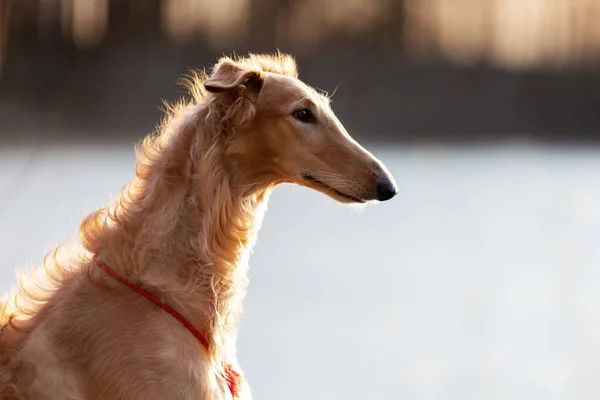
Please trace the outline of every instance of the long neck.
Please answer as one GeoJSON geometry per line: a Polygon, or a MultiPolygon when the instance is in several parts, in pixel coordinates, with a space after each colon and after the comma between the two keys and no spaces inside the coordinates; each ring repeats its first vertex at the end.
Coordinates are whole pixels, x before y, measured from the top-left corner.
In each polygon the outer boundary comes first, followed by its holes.
{"type": "Polygon", "coordinates": [[[226,346],[229,334],[234,331],[234,323],[241,306],[247,284],[247,266],[249,254],[261,222],[270,189],[260,189],[240,186],[222,166],[223,136],[202,126],[206,111],[200,105],[181,110],[164,127],[160,137],[144,140],[139,152],[135,177],[109,209],[100,210],[83,221],[81,231],[82,243],[91,252],[98,254],[128,279],[145,286],[176,308],[206,335],[213,349],[226,346]]]}

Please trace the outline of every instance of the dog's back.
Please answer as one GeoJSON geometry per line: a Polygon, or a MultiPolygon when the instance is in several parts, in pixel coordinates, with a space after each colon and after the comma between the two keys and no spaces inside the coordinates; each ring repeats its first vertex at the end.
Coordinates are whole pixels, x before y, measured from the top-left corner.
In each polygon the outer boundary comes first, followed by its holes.
{"type": "Polygon", "coordinates": [[[6,330],[15,342],[19,342],[19,350],[12,349],[9,341],[3,341],[0,356],[0,399],[104,399],[143,400],[164,398],[191,399],[205,398],[218,399],[219,388],[208,380],[210,364],[193,362],[202,351],[197,342],[182,326],[172,323],[171,317],[137,294],[105,280],[92,278],[85,272],[68,285],[60,289],[46,305],[34,323],[35,329],[28,333],[6,330]],[[169,381],[161,379],[161,371],[171,371],[169,381]],[[195,376],[196,387],[189,386],[190,376],[195,376]]]}

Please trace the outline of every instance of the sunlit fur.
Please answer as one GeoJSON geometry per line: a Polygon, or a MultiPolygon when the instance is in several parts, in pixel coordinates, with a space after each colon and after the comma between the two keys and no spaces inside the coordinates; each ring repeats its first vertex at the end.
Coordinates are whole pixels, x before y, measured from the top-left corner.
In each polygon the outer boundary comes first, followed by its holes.
{"type": "MultiPolygon", "coordinates": [[[[274,94],[308,93],[333,123],[325,128],[364,162],[356,164],[356,175],[367,185],[375,174],[365,166],[383,167],[363,149],[351,141],[328,107],[326,99],[297,80],[296,64],[289,55],[270,55],[253,55],[237,60],[222,58],[211,76],[194,72],[184,81],[192,99],[167,107],[167,115],[155,134],[146,137],[138,147],[135,176],[109,206],[92,213],[82,220],[78,240],[52,251],[44,260],[42,269],[21,273],[18,287],[3,301],[0,325],[5,326],[0,339],[0,399],[230,399],[221,368],[225,361],[242,373],[235,354],[236,322],[246,290],[248,258],[271,190],[279,183],[301,183],[291,161],[282,160],[281,154],[258,156],[267,152],[261,146],[276,140],[274,134],[299,136],[287,114],[270,118],[268,91],[259,107],[257,88],[252,88],[250,77],[273,87],[285,76],[282,93],[276,88],[274,94]],[[96,255],[128,280],[137,283],[179,311],[204,333],[210,344],[209,352],[173,317],[119,283],[95,266],[92,257],[96,255]],[[264,135],[275,122],[281,133],[271,132],[261,145],[239,135],[264,135]],[[239,77],[240,82],[220,93],[214,87],[239,77]],[[243,75],[227,76],[228,71],[243,75]],[[256,158],[249,164],[249,154],[256,158]]],[[[302,166],[332,180],[332,186],[341,178],[356,186],[348,176],[351,171],[319,170],[322,160],[302,166]]],[[[241,399],[250,399],[249,387],[244,379],[241,399]]],[[[297,154],[296,160],[310,160],[310,154],[297,154]]],[[[311,151],[307,144],[293,151],[311,151]]],[[[343,166],[349,164],[345,152],[343,166]]]]}

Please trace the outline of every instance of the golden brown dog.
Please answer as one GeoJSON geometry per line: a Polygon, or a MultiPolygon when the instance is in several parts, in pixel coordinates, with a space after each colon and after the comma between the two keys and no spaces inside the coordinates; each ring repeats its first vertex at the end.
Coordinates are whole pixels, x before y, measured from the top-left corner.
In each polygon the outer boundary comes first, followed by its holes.
{"type": "Polygon", "coordinates": [[[389,200],[398,191],[392,177],[383,165],[350,137],[329,107],[328,99],[297,79],[296,64],[291,56],[279,55],[253,55],[237,60],[222,57],[210,76],[195,74],[186,82],[194,100],[171,107],[157,134],[146,138],[139,147],[135,176],[111,205],[93,213],[82,220],[78,243],[60,247],[48,255],[39,271],[22,276],[19,287],[3,302],[0,347],[0,399],[53,399],[250,399],[250,392],[235,355],[236,322],[246,290],[248,258],[270,193],[278,184],[293,183],[313,188],[345,204],[389,200]]]}

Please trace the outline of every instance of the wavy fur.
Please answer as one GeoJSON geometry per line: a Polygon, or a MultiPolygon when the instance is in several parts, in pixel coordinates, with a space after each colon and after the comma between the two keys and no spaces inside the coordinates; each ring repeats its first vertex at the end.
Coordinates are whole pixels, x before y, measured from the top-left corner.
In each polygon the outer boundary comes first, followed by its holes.
{"type": "MultiPolygon", "coordinates": [[[[80,243],[66,248],[60,246],[45,257],[42,270],[20,273],[19,286],[3,301],[0,325],[5,326],[0,345],[0,399],[24,399],[29,383],[23,372],[30,365],[19,357],[19,350],[27,340],[28,333],[35,330],[49,303],[66,294],[61,290],[75,280],[86,280],[91,285],[104,284],[90,259],[93,254],[97,254],[123,276],[161,296],[164,300],[180,310],[197,326],[203,327],[210,342],[210,359],[214,366],[232,346],[235,317],[239,314],[247,286],[246,269],[250,249],[254,242],[270,187],[241,186],[224,171],[221,160],[225,143],[224,124],[230,131],[248,124],[252,117],[246,96],[239,96],[233,104],[228,104],[221,96],[208,94],[204,87],[207,74],[194,72],[184,81],[192,100],[167,106],[167,115],[155,134],[145,138],[137,148],[136,175],[109,207],[95,211],[83,219],[79,233],[80,243]]],[[[269,71],[296,77],[295,63],[290,56],[251,55],[236,62],[258,71],[269,71]]]]}
{"type": "MultiPolygon", "coordinates": [[[[392,179],[381,163],[350,138],[329,107],[329,100],[298,80],[294,58],[280,54],[219,59],[210,75],[192,71],[183,82],[192,99],[166,106],[166,116],[154,134],[148,136],[138,145],[135,176],[110,205],[86,216],[81,222],[78,241],[57,248],[45,257],[42,268],[21,272],[18,286],[3,300],[0,320],[0,399],[194,399],[217,400],[230,398],[222,365],[230,364],[241,373],[235,352],[236,323],[246,291],[248,260],[271,190],[280,183],[296,183],[319,190],[341,202],[373,200],[382,179],[389,185],[392,179]],[[170,304],[202,331],[210,344],[208,353],[182,325],[144,298],[127,289],[94,265],[93,256],[97,256],[122,276],[170,304]],[[293,116],[298,109],[308,109],[322,121],[318,124],[302,122],[293,116]]],[[[240,399],[251,399],[247,383],[243,380],[240,399]]]]}

